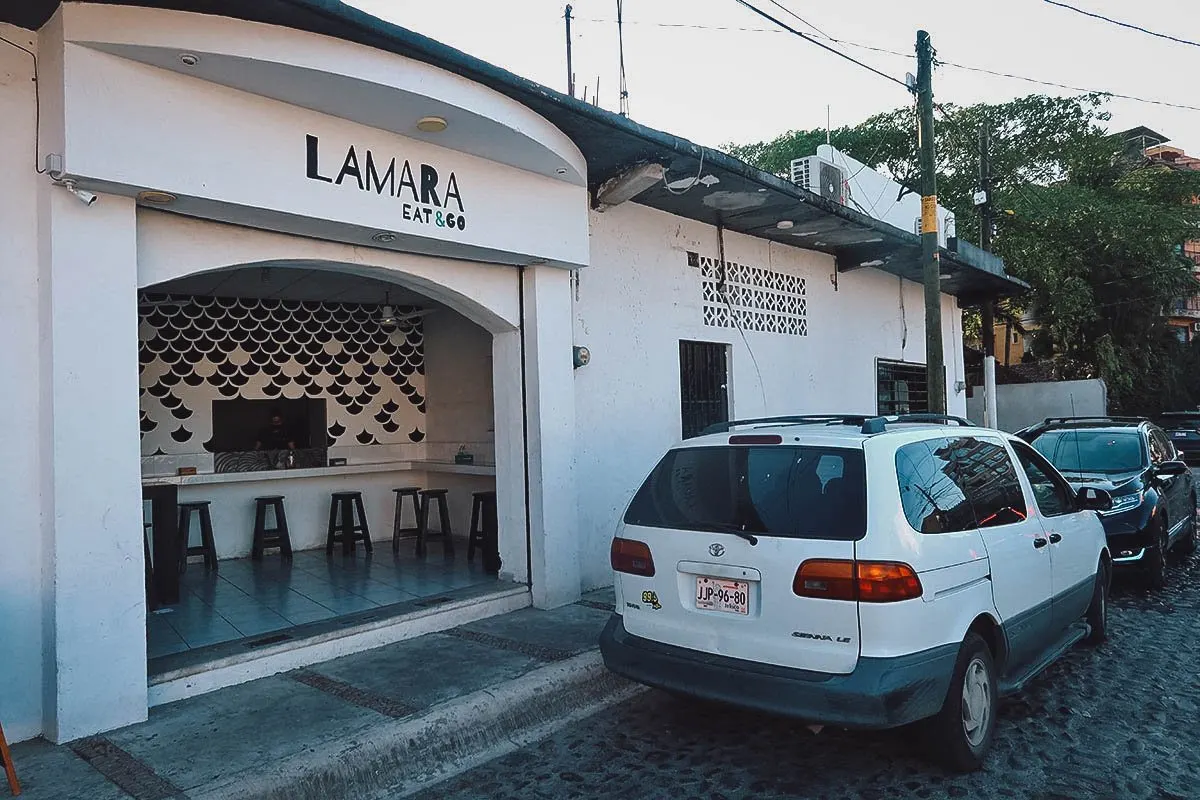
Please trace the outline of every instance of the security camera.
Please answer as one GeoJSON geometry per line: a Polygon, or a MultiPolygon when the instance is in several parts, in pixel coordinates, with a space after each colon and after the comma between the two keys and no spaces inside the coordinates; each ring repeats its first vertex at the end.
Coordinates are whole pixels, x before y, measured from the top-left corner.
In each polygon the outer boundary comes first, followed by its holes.
{"type": "Polygon", "coordinates": [[[99,197],[95,194],[86,190],[78,188],[73,180],[65,180],[63,183],[64,187],[78,198],[82,202],[89,207],[94,204],[99,197]]]}

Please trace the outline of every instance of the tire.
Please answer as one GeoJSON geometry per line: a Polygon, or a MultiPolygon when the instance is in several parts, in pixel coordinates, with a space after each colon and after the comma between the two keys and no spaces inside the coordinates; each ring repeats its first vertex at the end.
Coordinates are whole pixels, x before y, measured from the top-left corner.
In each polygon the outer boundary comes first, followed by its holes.
{"type": "Polygon", "coordinates": [[[926,723],[926,741],[932,756],[953,772],[964,773],[978,770],[983,764],[993,742],[998,708],[997,677],[992,654],[982,637],[969,631],[960,649],[948,692],[941,710],[926,723]]]}
{"type": "Polygon", "coordinates": [[[1098,569],[1092,600],[1086,614],[1085,620],[1089,626],[1090,631],[1084,642],[1090,646],[1097,646],[1108,639],[1108,597],[1110,582],[1110,569],[1106,563],[1101,562],[1098,569]]]}
{"type": "Polygon", "coordinates": [[[1157,541],[1151,548],[1147,556],[1148,560],[1147,569],[1147,580],[1152,589],[1161,589],[1165,587],[1167,582],[1168,529],[1165,516],[1161,521],[1157,535],[1157,541]]]}
{"type": "Polygon", "coordinates": [[[1197,545],[1196,541],[1197,527],[1196,498],[1194,494],[1190,499],[1191,505],[1191,513],[1188,524],[1179,542],[1176,547],[1178,553],[1183,556],[1189,556],[1195,552],[1197,545]]]}

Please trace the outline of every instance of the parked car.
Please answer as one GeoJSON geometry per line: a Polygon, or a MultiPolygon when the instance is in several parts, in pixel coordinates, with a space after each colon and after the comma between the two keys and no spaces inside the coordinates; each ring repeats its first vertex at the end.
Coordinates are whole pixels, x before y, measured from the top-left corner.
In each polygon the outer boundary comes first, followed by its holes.
{"type": "Polygon", "coordinates": [[[1159,426],[1166,432],[1184,461],[1194,463],[1200,456],[1200,410],[1189,412],[1167,412],[1161,415],[1158,421],[1159,426]]]}
{"type": "Polygon", "coordinates": [[[824,724],[879,729],[922,723],[934,753],[952,769],[967,771],[980,767],[992,743],[1000,695],[1016,692],[1075,643],[1106,638],[1111,559],[1096,511],[1109,506],[1108,492],[1090,486],[1076,492],[1041,453],[1016,437],[959,420],[924,416],[894,418],[790,417],[735,423],[670,448],[636,492],[611,543],[617,607],[600,640],[608,669],[642,683],[677,693],[824,724]]]}
{"type": "Polygon", "coordinates": [[[1113,507],[1101,514],[1116,569],[1140,569],[1155,588],[1165,586],[1167,555],[1173,549],[1185,555],[1195,550],[1197,492],[1191,473],[1165,431],[1145,419],[1134,417],[1052,418],[1017,433],[1051,461],[1075,487],[1092,486],[1105,489],[1112,495],[1113,507]]]}

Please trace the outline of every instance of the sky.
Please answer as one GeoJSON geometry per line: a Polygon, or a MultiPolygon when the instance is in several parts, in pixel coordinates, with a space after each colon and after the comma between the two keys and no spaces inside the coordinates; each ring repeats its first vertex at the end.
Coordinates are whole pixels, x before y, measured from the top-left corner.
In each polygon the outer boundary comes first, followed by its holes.
{"type": "MultiPolygon", "coordinates": [[[[872,114],[912,103],[906,89],[776,27],[734,0],[624,0],[624,50],[631,119],[711,147],[770,139],[788,130],[814,128],[858,123],[872,114]]],[[[1042,0],[843,0],[834,2],[779,0],[780,4],[840,43],[831,45],[900,80],[915,70],[915,59],[860,49],[847,41],[912,54],[918,28],[927,30],[941,60],[1063,84],[1200,107],[1200,47],[1176,43],[1086,17],[1042,0]]],[[[566,91],[564,1],[548,0],[349,0],[350,4],[558,90],[566,91]]],[[[573,5],[573,49],[577,96],[586,89],[603,107],[618,110],[617,0],[576,0],[573,5]]],[[[1162,33],[1200,42],[1200,0],[1064,0],[1072,5],[1162,33]]],[[[934,75],[935,100],[942,103],[1000,102],[1031,93],[1069,95],[1075,92],[943,66],[934,75]]],[[[1200,155],[1200,112],[1126,100],[1111,101],[1111,131],[1144,125],[1168,137],[1173,144],[1200,155]]],[[[770,0],[748,1],[805,33],[814,32],[770,0]]]]}

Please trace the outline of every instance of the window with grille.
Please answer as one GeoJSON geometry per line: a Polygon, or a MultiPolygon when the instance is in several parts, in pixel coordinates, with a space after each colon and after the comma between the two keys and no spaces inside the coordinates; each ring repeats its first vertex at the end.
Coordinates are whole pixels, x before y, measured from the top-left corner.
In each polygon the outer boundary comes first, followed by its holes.
{"type": "Polygon", "coordinates": [[[924,364],[877,360],[878,411],[879,415],[888,415],[925,412],[929,411],[927,383],[927,370],[924,364]]]}
{"type": "Polygon", "coordinates": [[[690,341],[680,341],[680,364],[682,437],[686,439],[697,435],[707,427],[715,423],[728,421],[728,346],[722,343],[690,341]]]}

